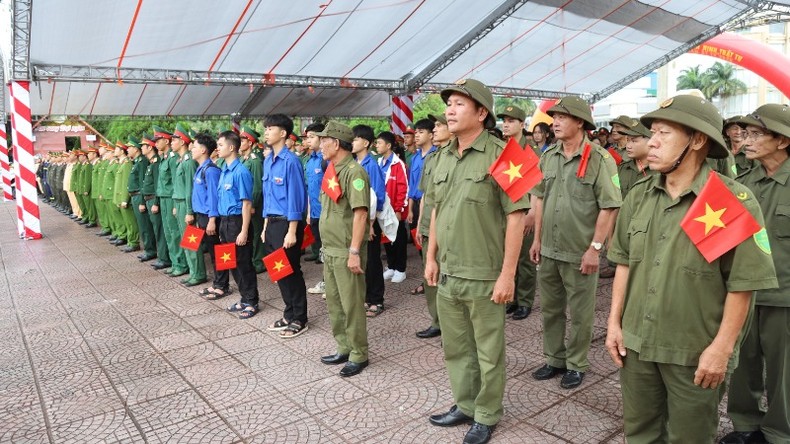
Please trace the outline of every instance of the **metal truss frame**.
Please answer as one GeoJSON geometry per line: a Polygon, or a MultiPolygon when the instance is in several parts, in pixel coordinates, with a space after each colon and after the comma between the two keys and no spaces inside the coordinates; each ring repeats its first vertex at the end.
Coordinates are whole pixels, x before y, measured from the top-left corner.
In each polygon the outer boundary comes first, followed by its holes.
{"type": "Polygon", "coordinates": [[[29,80],[31,75],[30,68],[30,39],[32,12],[32,0],[13,0],[12,7],[13,44],[11,57],[12,59],[10,68],[11,74],[11,80],[29,80]]]}

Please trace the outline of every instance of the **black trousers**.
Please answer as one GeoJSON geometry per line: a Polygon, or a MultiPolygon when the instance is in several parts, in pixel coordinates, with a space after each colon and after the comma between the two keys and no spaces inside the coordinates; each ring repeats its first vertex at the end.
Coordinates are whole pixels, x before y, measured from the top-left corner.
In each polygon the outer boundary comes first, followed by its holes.
{"type": "MultiPolygon", "coordinates": [[[[227,270],[217,271],[214,248],[217,244],[221,243],[219,239],[219,234],[211,235],[205,234],[201,242],[201,246],[204,250],[202,251],[208,250],[214,270],[214,277],[212,285],[212,288],[221,290],[227,293],[229,289],[229,271],[227,270]]],[[[209,220],[208,214],[195,213],[196,226],[201,229],[205,230],[209,220]]],[[[219,223],[220,219],[218,216],[217,221],[217,233],[219,233],[219,223]]]]}
{"type": "MultiPolygon", "coordinates": [[[[296,241],[295,245],[285,250],[288,259],[294,271],[291,275],[277,281],[285,306],[283,317],[288,322],[298,321],[304,325],[308,322],[307,311],[307,298],[306,287],[301,267],[301,246],[304,236],[305,221],[299,221],[296,232],[296,241]]],[[[269,218],[265,231],[264,255],[268,255],[283,246],[285,236],[289,226],[289,220],[269,218]]]]}
{"type": "MultiPolygon", "coordinates": [[[[246,244],[242,246],[236,245],[236,268],[230,270],[231,273],[239,289],[241,296],[240,303],[257,306],[259,299],[256,274],[252,263],[253,249],[252,235],[253,235],[252,223],[250,223],[248,229],[246,244]]],[[[219,235],[221,243],[235,243],[236,239],[242,228],[242,218],[239,214],[238,216],[222,216],[220,220],[219,235]]]]}
{"type": "Polygon", "coordinates": [[[368,241],[367,250],[367,262],[365,271],[366,287],[366,295],[365,302],[372,305],[383,304],[385,285],[383,275],[383,265],[381,259],[381,230],[377,221],[374,221],[373,227],[374,229],[374,236],[373,240],[368,241]]]}
{"type": "Polygon", "coordinates": [[[319,218],[312,218],[310,224],[312,233],[313,233],[315,240],[311,247],[314,252],[319,253],[322,246],[322,243],[320,235],[319,224],[319,218]]]}
{"type": "Polygon", "coordinates": [[[401,272],[405,272],[407,260],[407,235],[408,237],[406,220],[401,220],[398,225],[396,241],[385,244],[385,249],[387,257],[388,268],[401,272]]]}

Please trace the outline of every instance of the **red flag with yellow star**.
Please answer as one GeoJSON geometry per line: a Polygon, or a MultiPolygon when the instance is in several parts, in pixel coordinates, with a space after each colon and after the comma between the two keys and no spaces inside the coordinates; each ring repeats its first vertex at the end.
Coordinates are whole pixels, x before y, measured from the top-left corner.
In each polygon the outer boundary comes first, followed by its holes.
{"type": "MultiPolygon", "coordinates": [[[[682,220],[680,225],[700,252],[709,263],[718,258],[763,228],[759,224],[733,193],[728,189],[715,172],[711,171],[708,180],[682,220]]],[[[745,193],[741,198],[746,198],[745,193]]]]}
{"type": "Polygon", "coordinates": [[[181,239],[180,246],[185,249],[193,251],[198,251],[203,237],[205,233],[205,231],[193,225],[187,225],[181,239]]]}
{"type": "Polygon", "coordinates": [[[310,224],[306,225],[305,226],[303,240],[301,247],[302,250],[306,249],[308,246],[312,245],[315,241],[315,237],[313,233],[310,224]]]}
{"type": "Polygon", "coordinates": [[[523,150],[514,138],[511,138],[498,158],[489,168],[489,172],[495,180],[502,188],[514,203],[521,198],[541,180],[543,176],[538,166],[539,162],[538,156],[529,148],[523,150]]]}
{"type": "Polygon", "coordinates": [[[284,248],[279,248],[270,254],[264,257],[263,260],[267,271],[272,282],[276,282],[292,274],[294,271],[287,256],[284,248]]]}
{"type": "Polygon", "coordinates": [[[219,244],[215,245],[215,268],[217,271],[233,269],[237,267],[236,260],[236,247],[235,243],[227,243],[223,244],[219,244]]]}
{"type": "Polygon", "coordinates": [[[336,170],[333,163],[330,162],[324,174],[321,189],[336,203],[341,195],[342,194],[342,190],[339,184],[336,170]]]}

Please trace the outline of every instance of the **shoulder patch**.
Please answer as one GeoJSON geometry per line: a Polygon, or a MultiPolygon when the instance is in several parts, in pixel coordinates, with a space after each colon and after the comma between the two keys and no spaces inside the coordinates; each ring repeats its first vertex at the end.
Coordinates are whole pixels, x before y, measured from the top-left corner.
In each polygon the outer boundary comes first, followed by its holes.
{"type": "Polygon", "coordinates": [[[740,200],[746,200],[748,197],[748,193],[744,192],[741,192],[736,195],[736,197],[740,200]]]}
{"type": "Polygon", "coordinates": [[[353,188],[358,191],[362,191],[364,188],[364,184],[365,186],[364,180],[360,178],[356,178],[352,183],[353,188]]]}
{"type": "Polygon", "coordinates": [[[613,183],[617,188],[621,188],[620,177],[619,179],[619,174],[614,174],[611,179],[613,183]]]}
{"type": "Polygon", "coordinates": [[[753,238],[758,248],[766,254],[771,255],[771,249],[766,229],[763,227],[761,230],[754,234],[753,238]]]}

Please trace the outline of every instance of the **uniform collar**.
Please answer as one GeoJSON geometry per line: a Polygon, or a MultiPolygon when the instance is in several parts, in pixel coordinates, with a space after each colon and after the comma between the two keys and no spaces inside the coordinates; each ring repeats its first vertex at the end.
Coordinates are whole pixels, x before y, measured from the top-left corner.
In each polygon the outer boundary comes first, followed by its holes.
{"type": "Polygon", "coordinates": [[[759,162],[753,167],[754,173],[760,181],[766,179],[772,180],[782,185],[786,185],[790,177],[790,157],[781,164],[779,168],[773,176],[767,176],[764,168],[759,162]]]}
{"type": "MultiPolygon", "coordinates": [[[[707,182],[709,174],[712,170],[710,166],[704,161],[699,171],[689,188],[680,193],[679,198],[681,198],[690,193],[694,193],[695,197],[699,195],[702,189],[707,182]]],[[[661,174],[657,175],[653,187],[661,190],[668,195],[669,194],[664,185],[665,183],[665,175],[661,174]]]]}
{"type": "MultiPolygon", "coordinates": [[[[485,147],[489,139],[493,137],[489,132],[484,129],[472,143],[469,148],[473,149],[480,152],[485,152],[485,147]]],[[[447,145],[448,149],[447,152],[451,153],[456,155],[459,147],[457,138],[455,138],[447,145]]]]}
{"type": "Polygon", "coordinates": [[[354,157],[350,155],[348,156],[338,162],[335,163],[335,169],[338,174],[352,163],[356,163],[353,158],[354,157]]]}
{"type": "MultiPolygon", "coordinates": [[[[579,149],[575,153],[571,158],[571,159],[578,156],[581,156],[584,150],[584,146],[587,144],[590,144],[590,146],[597,145],[597,143],[593,142],[585,135],[584,135],[579,149]]],[[[552,147],[547,150],[547,152],[554,149],[554,154],[564,156],[562,141],[557,141],[552,147]]]]}

